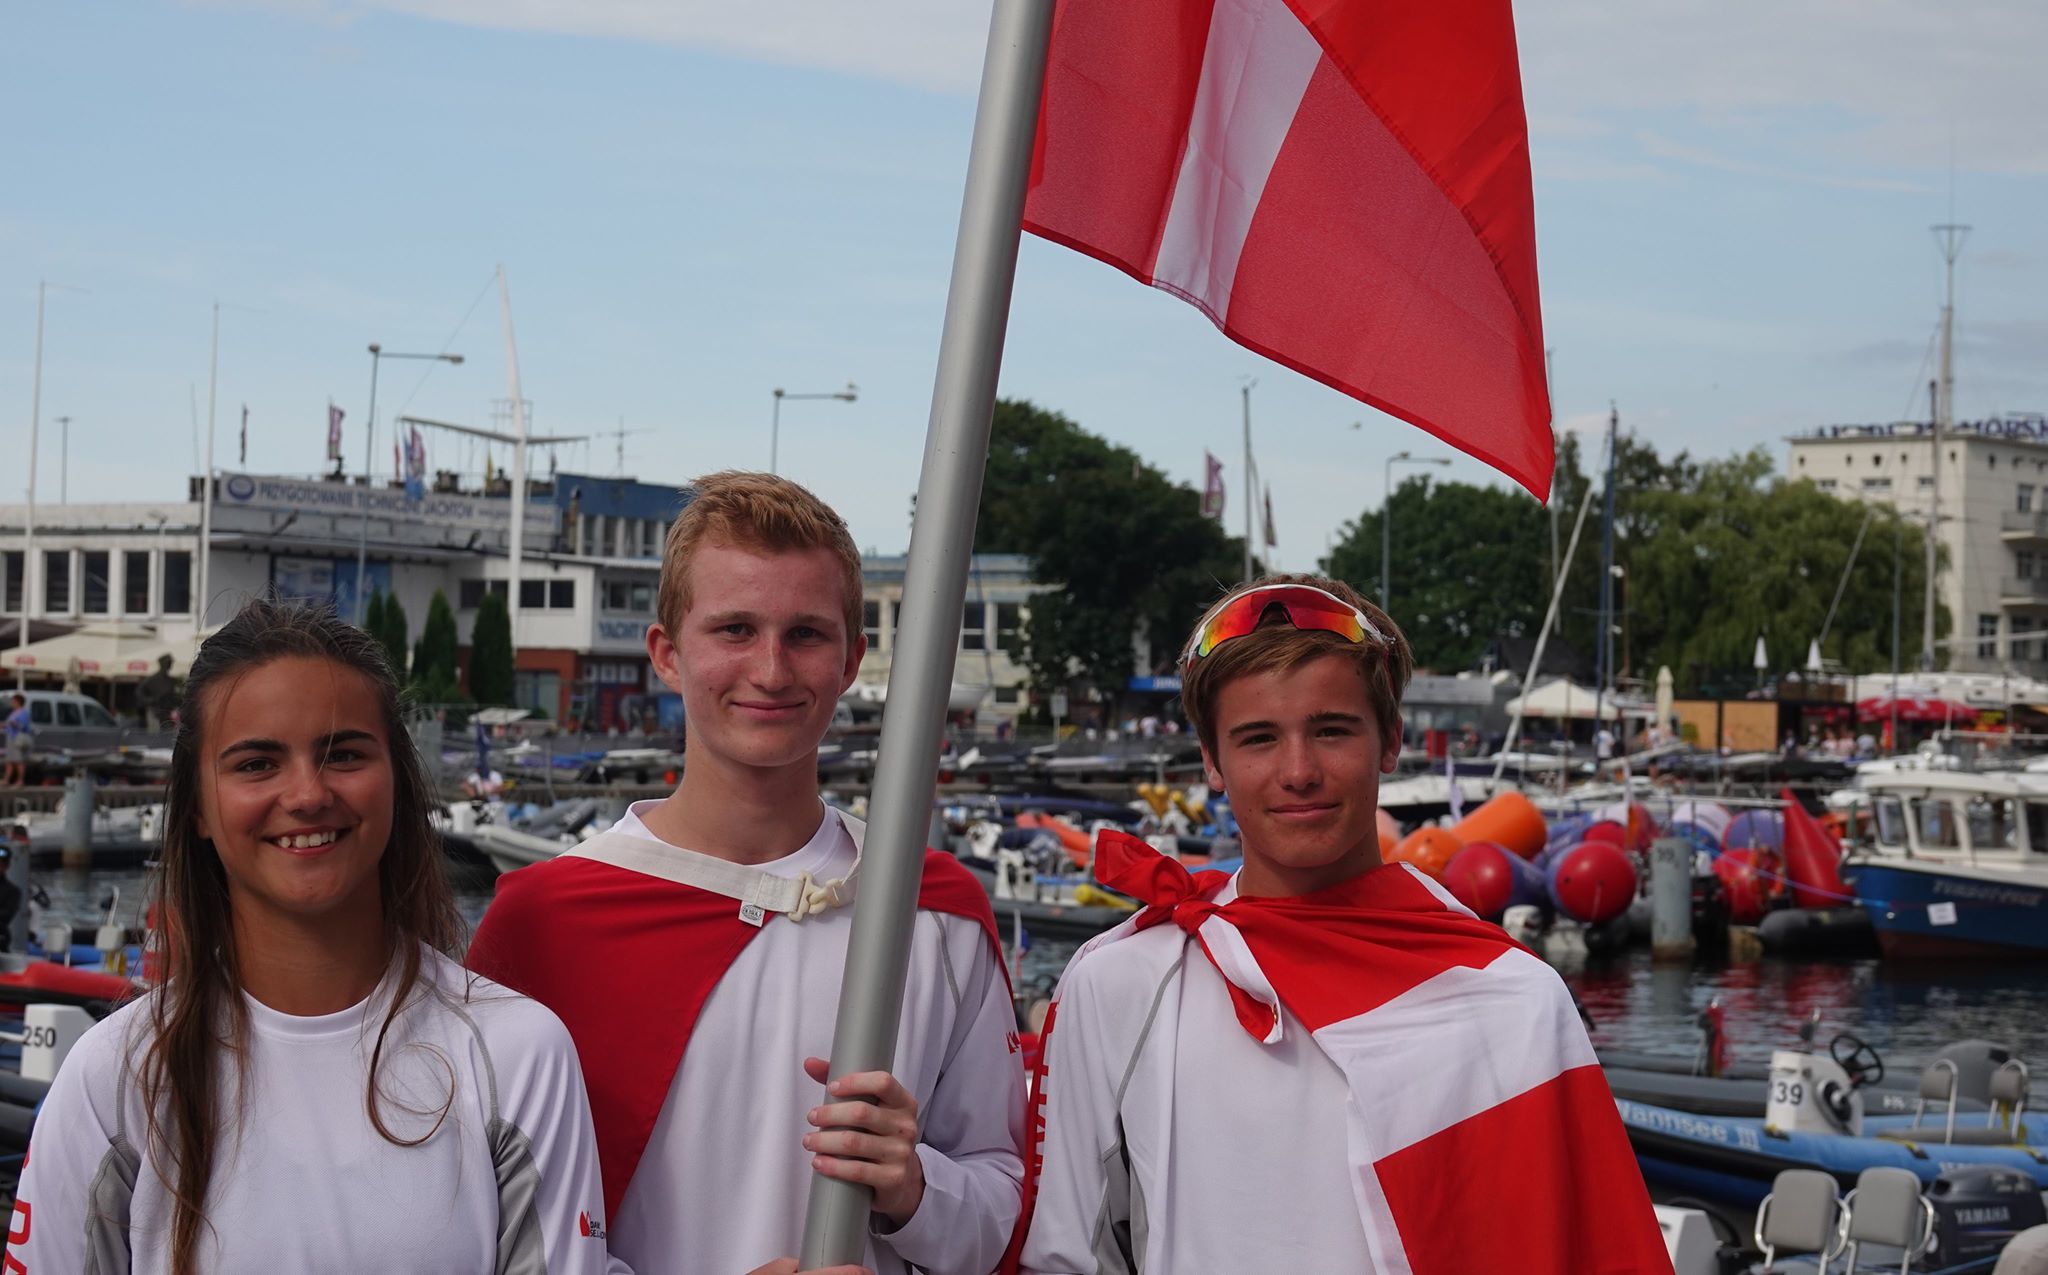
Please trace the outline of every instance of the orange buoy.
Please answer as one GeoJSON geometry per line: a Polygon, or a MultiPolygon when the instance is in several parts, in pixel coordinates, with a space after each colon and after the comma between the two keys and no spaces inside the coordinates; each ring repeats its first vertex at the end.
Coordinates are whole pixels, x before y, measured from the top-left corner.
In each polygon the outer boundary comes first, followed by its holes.
{"type": "Polygon", "coordinates": [[[1548,829],[1543,815],[1524,794],[1510,791],[1498,794],[1481,805],[1452,827],[1451,831],[1464,843],[1487,841],[1501,846],[1525,859],[1531,859],[1545,847],[1548,829]]]}
{"type": "Polygon", "coordinates": [[[1390,861],[1407,862],[1434,879],[1441,880],[1451,860],[1464,846],[1464,841],[1451,830],[1433,826],[1419,829],[1400,841],[1388,857],[1390,861]]]}
{"type": "Polygon", "coordinates": [[[1376,811],[1378,842],[1382,860],[1389,861],[1394,850],[1401,838],[1399,822],[1382,809],[1376,811]]]}

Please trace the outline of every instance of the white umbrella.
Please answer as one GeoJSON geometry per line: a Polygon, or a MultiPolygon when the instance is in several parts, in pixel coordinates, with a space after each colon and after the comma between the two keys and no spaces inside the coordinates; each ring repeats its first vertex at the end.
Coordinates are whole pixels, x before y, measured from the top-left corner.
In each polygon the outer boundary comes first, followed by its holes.
{"type": "Polygon", "coordinates": [[[148,627],[117,621],[89,624],[74,632],[6,651],[0,658],[0,667],[64,677],[76,661],[76,675],[86,679],[141,679],[155,670],[159,655],[170,654],[174,659],[173,671],[180,674],[189,664],[191,652],[182,644],[169,644],[148,627]]]}

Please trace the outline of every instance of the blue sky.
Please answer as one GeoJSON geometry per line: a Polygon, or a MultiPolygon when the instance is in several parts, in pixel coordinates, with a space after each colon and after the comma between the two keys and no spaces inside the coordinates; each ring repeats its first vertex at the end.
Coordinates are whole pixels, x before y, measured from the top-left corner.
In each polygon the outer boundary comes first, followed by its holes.
{"type": "MultiPolygon", "coordinates": [[[[305,473],[320,466],[326,400],[346,408],[349,466],[359,467],[372,339],[391,351],[461,351],[462,368],[386,363],[377,406],[483,425],[509,390],[492,269],[508,269],[524,389],[540,433],[625,430],[626,471],[654,481],[767,462],[771,394],[861,385],[858,403],[790,402],[783,413],[782,467],[843,509],[863,547],[901,552],[921,453],[987,5],[943,0],[307,0],[101,5],[15,0],[0,17],[0,496],[20,498],[39,278],[69,286],[48,298],[40,499],[58,491],[55,416],[73,417],[68,480],[72,499],[171,499],[196,469],[192,396],[204,427],[210,306],[222,302],[217,448],[231,467],[241,405],[251,409],[250,469],[305,473]]],[[[1551,0],[1518,11],[1534,157],[1544,309],[1560,428],[1594,428],[1615,399],[1627,424],[1666,450],[1722,455],[1815,425],[1921,414],[1942,281],[1929,224],[1954,219],[1975,224],[1958,272],[1958,415],[2048,408],[2048,131],[2040,128],[2033,61],[2048,44],[2048,8],[2027,2],[1675,0],[1655,7],[1551,0]]],[[[1002,389],[1056,407],[1192,483],[1207,447],[1228,461],[1237,524],[1238,384],[1253,375],[1254,434],[1278,513],[1281,564],[1307,567],[1343,522],[1380,499],[1384,460],[1396,450],[1452,456],[1435,440],[1231,345],[1192,310],[1076,254],[1025,238],[1002,389]]],[[[562,467],[612,473],[617,439],[562,451],[562,467]]],[[[453,442],[433,445],[437,465],[482,463],[453,442]]],[[[1490,471],[1460,457],[1443,475],[1493,482],[1490,471]]]]}

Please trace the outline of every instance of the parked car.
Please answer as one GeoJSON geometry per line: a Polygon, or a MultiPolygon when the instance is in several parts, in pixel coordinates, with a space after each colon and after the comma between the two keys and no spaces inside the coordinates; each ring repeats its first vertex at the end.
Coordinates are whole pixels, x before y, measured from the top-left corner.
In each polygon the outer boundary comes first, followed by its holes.
{"type": "Polygon", "coordinates": [[[22,692],[29,708],[33,733],[30,745],[31,753],[66,752],[84,752],[113,747],[120,741],[121,723],[98,702],[85,695],[57,691],[27,690],[22,692]]]}

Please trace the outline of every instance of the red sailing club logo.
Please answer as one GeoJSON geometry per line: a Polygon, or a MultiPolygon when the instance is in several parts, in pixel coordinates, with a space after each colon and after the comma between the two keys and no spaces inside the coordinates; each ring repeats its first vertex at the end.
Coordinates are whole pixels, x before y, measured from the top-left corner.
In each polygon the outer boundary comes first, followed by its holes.
{"type": "Polygon", "coordinates": [[[579,1231],[580,1235],[601,1240],[605,1239],[607,1233],[601,1220],[594,1221],[586,1210],[579,1213],[579,1231]]]}

